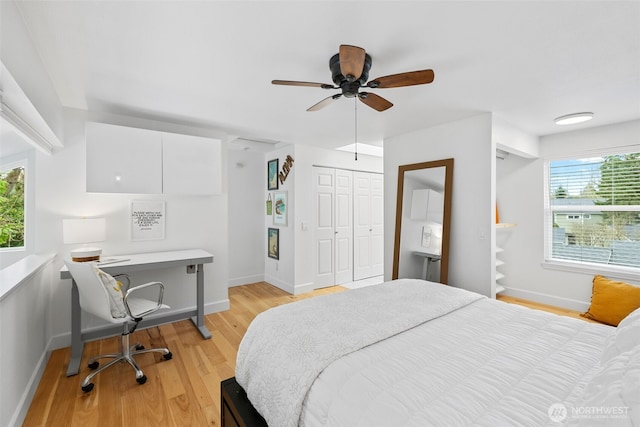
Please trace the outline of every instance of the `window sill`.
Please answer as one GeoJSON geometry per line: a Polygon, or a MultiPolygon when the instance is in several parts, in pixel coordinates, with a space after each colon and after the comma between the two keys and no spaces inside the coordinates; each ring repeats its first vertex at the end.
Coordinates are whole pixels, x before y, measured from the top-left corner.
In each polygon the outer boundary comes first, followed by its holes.
{"type": "Polygon", "coordinates": [[[615,278],[620,280],[631,281],[637,284],[640,284],[640,273],[637,269],[622,267],[615,267],[607,265],[587,265],[568,261],[550,260],[544,260],[541,264],[543,268],[547,269],[579,273],[587,275],[604,275],[610,278],[615,278]]]}
{"type": "Polygon", "coordinates": [[[3,300],[21,285],[43,269],[48,264],[53,260],[55,254],[47,255],[29,255],[0,271],[0,302],[3,300]]]}

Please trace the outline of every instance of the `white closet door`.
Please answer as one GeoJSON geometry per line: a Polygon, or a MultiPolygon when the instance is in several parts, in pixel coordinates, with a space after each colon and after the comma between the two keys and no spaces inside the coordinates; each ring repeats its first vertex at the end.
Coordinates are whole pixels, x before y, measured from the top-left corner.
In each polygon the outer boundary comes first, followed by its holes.
{"type": "Polygon", "coordinates": [[[359,280],[373,276],[371,263],[372,253],[372,223],[371,218],[372,214],[370,201],[371,191],[371,174],[360,172],[354,172],[354,280],[359,280]]]}
{"type": "Polygon", "coordinates": [[[354,172],[354,280],[359,280],[384,274],[384,251],[383,182],[383,175],[361,172],[354,172]]]}
{"type": "Polygon", "coordinates": [[[371,276],[378,276],[384,274],[384,182],[383,175],[379,174],[371,174],[371,187],[370,208],[371,212],[370,216],[371,220],[371,276]]]}
{"type": "Polygon", "coordinates": [[[341,284],[353,281],[353,257],[352,240],[353,229],[352,225],[353,211],[352,172],[344,170],[335,170],[335,183],[336,181],[335,193],[335,284],[341,284]]]}
{"type": "Polygon", "coordinates": [[[335,255],[334,251],[335,237],[334,215],[335,179],[335,169],[316,167],[313,172],[314,180],[314,194],[316,211],[314,220],[315,242],[315,267],[314,282],[316,287],[321,287],[334,285],[335,276],[334,259],[335,255]]]}

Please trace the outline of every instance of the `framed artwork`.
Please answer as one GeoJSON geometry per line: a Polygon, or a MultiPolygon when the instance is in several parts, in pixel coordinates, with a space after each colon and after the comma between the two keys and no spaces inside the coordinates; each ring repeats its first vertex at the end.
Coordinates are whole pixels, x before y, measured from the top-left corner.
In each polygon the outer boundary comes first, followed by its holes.
{"type": "Polygon", "coordinates": [[[268,228],[268,257],[275,259],[279,259],[279,229],[275,228],[268,228]]]}
{"type": "Polygon", "coordinates": [[[131,201],[131,240],[162,240],[165,236],[165,201],[131,201]]]}
{"type": "Polygon", "coordinates": [[[277,190],[279,187],[278,175],[279,161],[277,158],[272,160],[268,161],[267,168],[267,186],[268,190],[277,190]]]}
{"type": "Polygon", "coordinates": [[[279,192],[274,192],[273,207],[273,225],[287,226],[287,213],[288,209],[287,200],[287,191],[281,191],[279,192]]]}

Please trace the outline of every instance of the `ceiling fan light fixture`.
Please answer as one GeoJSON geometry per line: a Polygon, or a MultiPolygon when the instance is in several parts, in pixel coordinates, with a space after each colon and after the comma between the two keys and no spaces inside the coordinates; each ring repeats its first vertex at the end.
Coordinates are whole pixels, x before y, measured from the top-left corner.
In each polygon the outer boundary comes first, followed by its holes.
{"type": "Polygon", "coordinates": [[[595,113],[589,112],[582,112],[580,113],[575,113],[561,116],[554,119],[554,122],[558,125],[567,125],[576,124],[588,121],[592,119],[595,113]]]}

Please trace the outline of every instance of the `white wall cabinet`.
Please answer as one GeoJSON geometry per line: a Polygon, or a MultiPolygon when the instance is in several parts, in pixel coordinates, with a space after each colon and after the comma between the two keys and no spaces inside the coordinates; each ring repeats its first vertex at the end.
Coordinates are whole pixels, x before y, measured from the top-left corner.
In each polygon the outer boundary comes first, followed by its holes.
{"type": "Polygon", "coordinates": [[[87,123],[86,134],[86,192],[123,193],[158,194],[162,193],[162,152],[161,133],[142,129],[96,123],[87,123]]]}
{"type": "Polygon", "coordinates": [[[430,189],[416,189],[412,191],[411,212],[410,219],[415,220],[424,220],[437,223],[442,225],[443,220],[444,198],[443,194],[430,189]]]}
{"type": "Polygon", "coordinates": [[[91,192],[153,194],[179,194],[196,195],[217,194],[221,193],[221,140],[99,123],[87,123],[86,141],[86,191],[91,192]]]}

